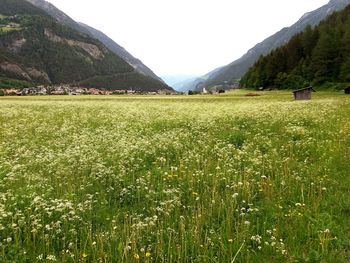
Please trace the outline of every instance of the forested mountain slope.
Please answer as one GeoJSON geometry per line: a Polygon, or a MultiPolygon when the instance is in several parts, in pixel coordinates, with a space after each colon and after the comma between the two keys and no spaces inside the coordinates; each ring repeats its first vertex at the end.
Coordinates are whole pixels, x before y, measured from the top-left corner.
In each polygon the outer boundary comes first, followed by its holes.
{"type": "Polygon", "coordinates": [[[85,24],[76,22],[71,18],[63,12],[50,3],[44,0],[26,0],[31,3],[37,7],[45,11],[58,21],[63,24],[68,26],[78,31],[89,35],[92,37],[97,39],[113,52],[124,60],[131,65],[134,69],[140,73],[158,80],[162,81],[154,72],[145,65],[138,59],[131,55],[126,49],[122,47],[113,40],[106,35],[100,31],[85,24]]]}
{"type": "Polygon", "coordinates": [[[56,84],[63,83],[87,86],[93,86],[97,77],[99,81],[99,87],[109,89],[125,89],[132,88],[136,90],[155,90],[169,88],[163,83],[149,78],[139,73],[135,72],[134,68],[121,58],[111,51],[99,41],[87,35],[59,22],[41,9],[24,0],[0,0],[0,84],[3,88],[6,82],[10,88],[14,82],[18,87],[41,84],[56,84]],[[120,78],[120,73],[123,77],[121,83],[120,78]]]}
{"type": "Polygon", "coordinates": [[[296,35],[285,45],[276,49],[265,57],[261,57],[242,79],[241,84],[243,87],[256,88],[262,87],[291,88],[296,88],[311,84],[321,86],[327,84],[350,82],[350,5],[342,11],[333,14],[314,28],[308,27],[302,32],[296,35]]]}
{"type": "Polygon", "coordinates": [[[289,27],[284,28],[275,34],[267,38],[256,45],[240,58],[225,66],[212,71],[205,76],[187,84],[185,88],[187,89],[194,89],[199,82],[203,82],[208,86],[224,84],[232,84],[237,82],[259,58],[262,55],[267,55],[273,50],[285,44],[295,35],[306,29],[306,27],[310,26],[314,27],[334,12],[342,10],[350,3],[350,0],[330,0],[327,4],[311,12],[304,14],[296,23],[289,27]]]}

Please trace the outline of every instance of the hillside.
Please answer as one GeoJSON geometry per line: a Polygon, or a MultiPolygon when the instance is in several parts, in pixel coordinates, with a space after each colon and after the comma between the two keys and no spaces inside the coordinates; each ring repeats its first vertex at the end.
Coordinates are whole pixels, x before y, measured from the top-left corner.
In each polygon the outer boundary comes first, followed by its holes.
{"type": "Polygon", "coordinates": [[[142,74],[148,76],[157,80],[162,81],[154,72],[145,65],[138,59],[132,56],[126,49],[122,47],[102,32],[85,24],[76,22],[71,18],[63,12],[50,3],[44,0],[26,0],[31,3],[37,7],[45,11],[61,23],[75,29],[80,32],[90,35],[92,37],[98,39],[102,43],[109,49],[124,60],[129,64],[137,71],[142,74]]]}
{"type": "Polygon", "coordinates": [[[266,56],[260,58],[242,79],[241,84],[243,87],[256,88],[262,87],[291,88],[297,88],[312,84],[320,86],[330,83],[335,83],[350,82],[350,5],[342,11],[333,14],[314,28],[309,27],[304,31],[296,35],[285,45],[275,50],[266,56]]]}
{"type": "Polygon", "coordinates": [[[132,56],[128,51],[106,35],[102,32],[87,25],[82,23],[79,23],[81,27],[82,27],[87,30],[89,35],[99,40],[108,48],[127,62],[138,72],[144,75],[155,79],[163,82],[163,80],[159,77],[149,68],[145,65],[138,59],[132,56]]]}
{"type": "Polygon", "coordinates": [[[140,73],[135,72],[134,68],[121,58],[107,48],[100,41],[61,23],[42,10],[23,0],[0,0],[0,87],[13,87],[14,82],[16,87],[23,87],[34,84],[52,84],[67,83],[92,87],[93,83],[88,80],[99,77],[99,85],[103,86],[105,80],[109,89],[117,89],[121,86],[138,90],[155,90],[168,88],[164,83],[157,81],[148,82],[148,78],[143,78],[140,73]],[[123,83],[110,83],[111,76],[120,80],[119,74],[123,74],[123,83]],[[143,80],[146,82],[134,81],[134,78],[143,80]]]}
{"type": "Polygon", "coordinates": [[[243,76],[254,63],[258,60],[261,55],[267,55],[273,50],[285,44],[295,35],[303,31],[309,25],[313,26],[317,25],[328,16],[334,12],[344,9],[350,2],[350,0],[331,0],[329,3],[311,12],[304,14],[296,23],[289,27],[284,28],[275,34],[269,37],[249,50],[248,52],[239,59],[223,67],[213,71],[214,73],[208,78],[203,77],[193,82],[186,85],[186,89],[194,89],[197,83],[204,80],[207,85],[211,86],[226,83],[234,83],[243,76]]]}

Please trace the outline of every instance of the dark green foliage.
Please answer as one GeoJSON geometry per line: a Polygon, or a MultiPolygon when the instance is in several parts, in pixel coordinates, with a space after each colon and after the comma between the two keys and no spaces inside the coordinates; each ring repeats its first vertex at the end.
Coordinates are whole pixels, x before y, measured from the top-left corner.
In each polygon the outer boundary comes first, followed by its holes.
{"type": "Polygon", "coordinates": [[[131,89],[137,91],[156,91],[160,90],[165,89],[165,85],[161,82],[151,77],[140,74],[136,72],[126,73],[113,75],[101,76],[96,76],[92,78],[83,81],[78,85],[88,88],[97,88],[111,90],[127,90],[131,89]]]}
{"type": "Polygon", "coordinates": [[[15,15],[27,14],[49,16],[43,11],[35,7],[31,4],[26,1],[20,0],[0,0],[0,14],[5,15],[10,15],[8,16],[15,15]]]}
{"type": "Polygon", "coordinates": [[[188,93],[188,95],[196,95],[201,93],[199,91],[195,91],[189,90],[188,93]]]}
{"type": "Polygon", "coordinates": [[[252,88],[257,89],[261,87],[268,88],[272,87],[282,89],[289,89],[300,88],[311,84],[319,86],[327,86],[331,83],[342,83],[350,81],[350,6],[345,9],[330,16],[318,26],[314,28],[308,27],[301,33],[296,35],[285,45],[273,51],[266,56],[260,58],[241,80],[241,86],[247,88],[252,88]]]}
{"type": "Polygon", "coordinates": [[[5,26],[14,23],[20,26],[18,30],[0,32],[0,64],[8,63],[20,67],[22,72],[0,69],[0,76],[32,82],[35,84],[56,84],[65,83],[69,84],[83,82],[86,86],[106,89],[129,86],[130,87],[136,86],[140,90],[149,90],[152,86],[163,89],[168,88],[165,83],[147,78],[140,74],[135,72],[134,68],[121,58],[105,47],[102,43],[95,39],[70,27],[61,24],[40,9],[23,0],[0,0],[0,14],[4,16],[0,20],[0,24],[5,26]],[[30,68],[47,74],[49,81],[43,77],[30,74],[30,68]],[[15,42],[22,39],[26,41],[18,48],[14,48],[15,42]],[[114,77],[119,74],[129,76],[126,78],[114,77]],[[98,50],[99,55],[87,48],[86,45],[94,51],[98,50]],[[123,83],[115,83],[121,81],[123,83]]]}
{"type": "Polygon", "coordinates": [[[0,77],[0,89],[5,88],[19,88],[17,89],[27,88],[33,86],[33,83],[30,83],[26,81],[23,81],[15,79],[6,78],[0,77]]]}

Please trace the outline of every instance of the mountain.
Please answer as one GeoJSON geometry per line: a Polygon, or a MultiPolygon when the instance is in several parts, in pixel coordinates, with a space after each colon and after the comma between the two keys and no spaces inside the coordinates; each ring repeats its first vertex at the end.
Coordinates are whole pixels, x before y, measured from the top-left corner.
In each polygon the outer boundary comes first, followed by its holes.
{"type": "Polygon", "coordinates": [[[176,85],[177,86],[176,90],[183,92],[185,92],[191,90],[199,90],[204,87],[202,86],[207,86],[206,83],[208,80],[217,74],[217,72],[221,70],[223,68],[221,67],[210,72],[205,75],[200,77],[192,78],[185,80],[181,82],[176,85]]]}
{"type": "MultiPolygon", "coordinates": [[[[249,50],[248,52],[239,59],[221,68],[212,71],[208,79],[202,78],[207,86],[219,85],[225,83],[233,83],[240,79],[259,58],[260,56],[269,54],[273,50],[285,44],[295,35],[301,32],[309,25],[314,26],[320,23],[321,21],[334,12],[344,9],[350,2],[350,0],[331,0],[329,3],[311,12],[305,14],[294,24],[290,27],[284,28],[275,34],[269,37],[249,50]]],[[[198,79],[197,82],[190,83],[186,88],[189,89],[194,89],[198,83],[198,79]]]]}
{"type": "Polygon", "coordinates": [[[99,40],[107,47],[116,54],[122,58],[132,66],[137,71],[145,75],[153,78],[160,81],[164,81],[159,77],[150,69],[146,66],[138,59],[134,57],[126,50],[102,32],[87,25],[82,23],[78,24],[86,30],[87,30],[89,35],[99,40]]]}
{"type": "Polygon", "coordinates": [[[120,57],[130,64],[135,70],[142,74],[153,78],[160,81],[164,81],[156,75],[153,71],[146,66],[138,59],[134,57],[127,51],[106,35],[100,31],[82,23],[79,23],[75,21],[63,12],[50,3],[44,0],[26,0],[31,3],[37,7],[45,11],[61,23],[77,30],[82,33],[88,34],[92,37],[97,39],[113,52],[120,57]]]}
{"type": "Polygon", "coordinates": [[[198,77],[198,75],[176,74],[178,75],[164,75],[160,77],[168,84],[168,85],[172,87],[176,90],[179,90],[180,87],[183,82],[189,79],[194,79],[198,77]]]}
{"type": "Polygon", "coordinates": [[[302,32],[296,35],[286,44],[276,49],[267,55],[260,58],[241,80],[241,85],[246,88],[253,88],[257,89],[261,87],[267,88],[271,87],[280,89],[305,87],[311,84],[315,86],[337,87],[342,88],[350,82],[350,5],[343,10],[334,13],[324,20],[317,26],[313,28],[309,26],[302,32]]]}
{"type": "Polygon", "coordinates": [[[126,89],[133,88],[134,90],[153,91],[161,89],[170,89],[167,85],[160,81],[136,72],[132,66],[106,47],[103,43],[87,34],[76,28],[81,26],[68,17],[63,15],[58,19],[51,16],[52,10],[48,13],[24,0],[0,0],[0,86],[23,87],[35,84],[53,84],[66,83],[90,87],[113,89],[126,89]]]}

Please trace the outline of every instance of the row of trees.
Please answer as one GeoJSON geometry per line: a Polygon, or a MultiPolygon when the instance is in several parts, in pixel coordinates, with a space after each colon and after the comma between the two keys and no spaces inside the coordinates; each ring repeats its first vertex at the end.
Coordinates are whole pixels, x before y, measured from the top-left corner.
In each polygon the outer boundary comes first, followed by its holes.
{"type": "Polygon", "coordinates": [[[303,32],[296,35],[285,45],[275,50],[268,55],[260,58],[241,80],[241,86],[247,88],[253,88],[257,89],[261,87],[267,88],[271,87],[283,89],[302,87],[310,84],[320,86],[329,82],[333,83],[350,82],[350,6],[342,11],[333,14],[314,28],[308,27],[303,32]]]}
{"type": "Polygon", "coordinates": [[[169,89],[167,85],[159,81],[148,76],[143,75],[136,72],[130,72],[126,73],[111,75],[96,76],[83,81],[79,83],[80,86],[88,88],[95,88],[111,90],[127,90],[132,89],[136,91],[156,91],[165,89],[169,89]]]}

